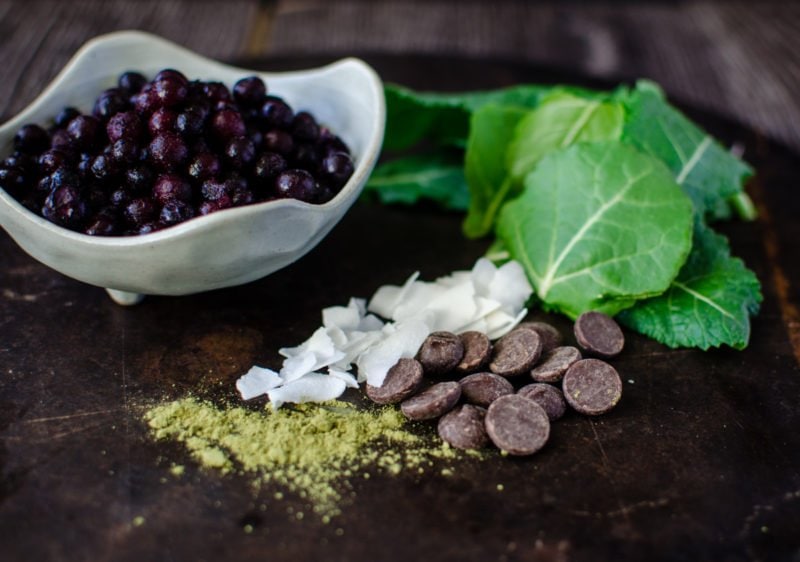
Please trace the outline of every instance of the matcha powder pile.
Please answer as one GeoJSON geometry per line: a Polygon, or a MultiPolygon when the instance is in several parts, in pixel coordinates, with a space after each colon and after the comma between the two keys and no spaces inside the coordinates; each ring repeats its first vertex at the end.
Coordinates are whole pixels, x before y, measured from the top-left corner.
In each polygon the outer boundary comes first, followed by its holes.
{"type": "Polygon", "coordinates": [[[275,484],[297,494],[311,503],[315,512],[325,521],[339,514],[344,492],[350,489],[348,479],[368,477],[370,469],[394,475],[407,471],[423,472],[434,465],[434,459],[451,460],[463,455],[478,454],[459,451],[408,431],[406,420],[397,409],[363,410],[344,402],[305,405],[273,411],[255,411],[238,407],[221,409],[211,403],[192,398],[186,398],[150,409],[144,417],[158,439],[175,439],[185,445],[200,464],[226,473],[237,470],[253,474],[258,483],[275,484]]]}

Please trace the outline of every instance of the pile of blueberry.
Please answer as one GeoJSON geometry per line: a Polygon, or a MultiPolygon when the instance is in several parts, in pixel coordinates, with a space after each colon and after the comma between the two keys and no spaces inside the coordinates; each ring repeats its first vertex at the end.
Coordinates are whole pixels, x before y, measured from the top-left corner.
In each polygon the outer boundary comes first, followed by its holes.
{"type": "Polygon", "coordinates": [[[91,235],[142,235],[221,209],[281,198],[292,198],[315,204],[329,201],[349,179],[355,167],[346,144],[306,111],[295,112],[282,98],[268,94],[263,80],[254,76],[240,79],[231,91],[221,82],[191,81],[174,69],[164,69],[150,82],[139,72],[126,72],[119,77],[118,87],[105,90],[96,100],[91,116],[67,106],[56,116],[50,130],[31,123],[20,128],[14,139],[14,153],[0,164],[0,186],[32,211],[61,226],[91,235]]]}

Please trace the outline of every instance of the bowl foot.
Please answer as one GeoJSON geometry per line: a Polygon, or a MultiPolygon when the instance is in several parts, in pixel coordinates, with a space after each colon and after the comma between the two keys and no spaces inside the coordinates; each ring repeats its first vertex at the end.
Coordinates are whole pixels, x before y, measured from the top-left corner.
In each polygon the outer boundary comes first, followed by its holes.
{"type": "Polygon", "coordinates": [[[118,304],[124,306],[130,306],[138,304],[143,300],[145,295],[142,294],[124,291],[107,288],[106,290],[112,300],[118,304]]]}

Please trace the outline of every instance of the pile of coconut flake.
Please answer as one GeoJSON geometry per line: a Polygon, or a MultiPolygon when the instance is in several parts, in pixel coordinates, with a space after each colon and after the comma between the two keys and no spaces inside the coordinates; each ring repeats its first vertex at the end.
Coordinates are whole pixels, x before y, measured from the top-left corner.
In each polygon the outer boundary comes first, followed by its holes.
{"type": "Polygon", "coordinates": [[[418,281],[419,272],[414,273],[402,286],[385,285],[379,288],[366,305],[365,299],[351,298],[347,306],[330,307],[322,311],[322,325],[300,346],[278,350],[285,358],[280,372],[256,366],[237,380],[236,386],[244,400],[267,394],[273,407],[277,409],[284,403],[323,402],[337,398],[349,387],[357,388],[362,382],[381,387],[389,369],[401,358],[413,358],[428,335],[436,331],[459,333],[471,330],[483,331],[491,339],[499,338],[516,326],[528,311],[524,306],[533,291],[519,262],[509,261],[498,268],[488,259],[480,258],[471,271],[458,271],[432,282],[418,281]],[[352,375],[353,366],[357,367],[357,376],[352,375]]]}

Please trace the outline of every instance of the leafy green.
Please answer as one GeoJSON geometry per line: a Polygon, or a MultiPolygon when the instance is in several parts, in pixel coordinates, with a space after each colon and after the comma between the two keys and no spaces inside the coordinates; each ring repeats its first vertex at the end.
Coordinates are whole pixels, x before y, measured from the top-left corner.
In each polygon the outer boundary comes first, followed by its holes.
{"type": "Polygon", "coordinates": [[[752,174],[752,169],[744,162],[732,154],[667,102],[661,89],[654,82],[640,81],[629,95],[623,96],[628,113],[623,134],[623,140],[660,159],[672,170],[677,182],[683,186],[692,199],[699,213],[711,219],[729,218],[730,213],[729,199],[742,193],[743,182],[752,174]]]}
{"type": "Polygon", "coordinates": [[[448,94],[444,93],[417,92],[399,85],[387,84],[385,88],[387,115],[383,148],[387,150],[402,150],[410,148],[424,140],[442,144],[450,144],[462,147],[468,138],[470,114],[487,105],[508,105],[522,107],[536,107],[543,96],[551,90],[552,86],[534,85],[524,85],[495,90],[448,94]]]}
{"type": "Polygon", "coordinates": [[[737,349],[746,348],[750,334],[750,316],[757,313],[762,297],[758,280],[753,272],[746,268],[740,259],[731,256],[726,238],[714,232],[700,221],[696,221],[693,246],[688,259],[670,288],[662,295],[638,302],[634,307],[622,312],[619,317],[622,323],[671,347],[690,346],[706,349],[726,344],[737,349]]]}
{"type": "Polygon", "coordinates": [[[475,238],[486,235],[492,228],[496,214],[501,204],[512,194],[513,185],[507,167],[506,149],[514,135],[517,125],[527,112],[523,107],[487,105],[473,112],[465,158],[465,174],[469,190],[469,210],[463,226],[465,235],[471,238],[475,238]]]}
{"type": "Polygon", "coordinates": [[[400,203],[411,205],[422,199],[433,200],[448,210],[466,211],[470,200],[465,177],[462,159],[449,153],[437,152],[430,154],[410,156],[387,162],[376,169],[365,186],[364,190],[365,194],[375,193],[382,202],[388,204],[400,203]]]}
{"type": "Polygon", "coordinates": [[[692,230],[692,205],[665,166],[657,159],[617,142],[583,143],[547,154],[526,178],[524,191],[518,198],[505,204],[498,215],[497,232],[512,257],[523,265],[539,297],[547,308],[560,311],[573,318],[588,310],[600,310],[612,315],[633,304],[632,300],[657,295],[666,290],[679,271],[690,250],[692,230]]]}
{"type": "Polygon", "coordinates": [[[565,91],[555,91],[541,101],[540,105],[523,118],[517,127],[515,136],[508,148],[507,158],[514,181],[521,181],[534,167],[543,156],[555,149],[564,148],[581,141],[618,140],[622,133],[624,118],[624,111],[620,102],[597,99],[586,99],[565,91]]]}

